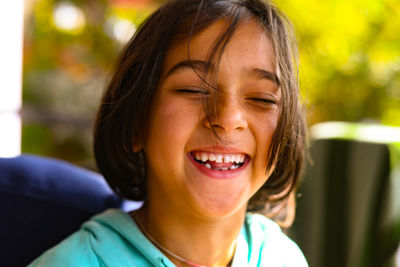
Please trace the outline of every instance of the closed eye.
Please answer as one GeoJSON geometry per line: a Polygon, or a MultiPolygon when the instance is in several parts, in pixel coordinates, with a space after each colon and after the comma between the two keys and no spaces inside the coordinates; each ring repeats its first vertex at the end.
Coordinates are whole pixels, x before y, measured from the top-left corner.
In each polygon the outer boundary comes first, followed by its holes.
{"type": "Polygon", "coordinates": [[[274,99],[270,98],[248,98],[246,99],[251,100],[262,104],[266,103],[264,104],[269,104],[276,105],[277,103],[278,102],[274,99]]]}
{"type": "Polygon", "coordinates": [[[209,92],[207,90],[198,88],[180,88],[182,89],[177,89],[176,92],[179,93],[187,94],[191,94],[195,95],[196,94],[205,95],[209,95],[209,92]]]}

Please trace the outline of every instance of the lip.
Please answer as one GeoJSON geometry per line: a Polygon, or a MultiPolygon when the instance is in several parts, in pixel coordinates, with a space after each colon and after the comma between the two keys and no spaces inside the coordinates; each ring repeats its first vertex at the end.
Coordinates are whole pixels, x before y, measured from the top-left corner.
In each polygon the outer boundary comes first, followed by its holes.
{"type": "Polygon", "coordinates": [[[187,153],[189,159],[200,172],[211,178],[216,179],[226,179],[233,178],[237,176],[245,170],[250,161],[250,156],[245,153],[239,150],[234,148],[229,148],[210,147],[206,148],[203,148],[191,151],[194,152],[206,152],[218,154],[245,154],[245,159],[242,166],[240,168],[232,170],[220,171],[210,169],[199,163],[194,159],[191,152],[187,153]]]}
{"type": "Polygon", "coordinates": [[[219,154],[245,154],[247,157],[248,155],[241,150],[238,149],[233,147],[214,146],[209,146],[211,147],[204,147],[190,151],[193,152],[205,152],[219,154]]]}

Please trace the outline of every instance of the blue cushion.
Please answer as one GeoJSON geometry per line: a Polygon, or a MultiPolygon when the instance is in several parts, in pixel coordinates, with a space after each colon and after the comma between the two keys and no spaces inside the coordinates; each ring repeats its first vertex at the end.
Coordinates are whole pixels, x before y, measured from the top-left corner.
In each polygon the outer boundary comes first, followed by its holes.
{"type": "Polygon", "coordinates": [[[54,245],[79,228],[81,224],[95,214],[108,208],[121,207],[123,201],[113,193],[101,175],[95,173],[58,160],[29,155],[24,155],[14,158],[0,158],[0,240],[2,240],[0,247],[0,261],[3,266],[24,266],[38,256],[44,251],[54,245]]]}

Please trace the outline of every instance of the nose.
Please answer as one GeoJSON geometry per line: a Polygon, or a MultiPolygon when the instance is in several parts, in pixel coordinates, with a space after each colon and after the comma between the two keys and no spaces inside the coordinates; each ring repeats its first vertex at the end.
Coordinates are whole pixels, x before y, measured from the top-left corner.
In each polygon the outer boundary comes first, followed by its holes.
{"type": "Polygon", "coordinates": [[[237,130],[245,130],[248,126],[247,121],[246,114],[240,103],[239,99],[233,96],[224,95],[216,97],[208,103],[208,116],[205,120],[206,128],[213,128],[218,131],[227,132],[231,132],[237,130]]]}

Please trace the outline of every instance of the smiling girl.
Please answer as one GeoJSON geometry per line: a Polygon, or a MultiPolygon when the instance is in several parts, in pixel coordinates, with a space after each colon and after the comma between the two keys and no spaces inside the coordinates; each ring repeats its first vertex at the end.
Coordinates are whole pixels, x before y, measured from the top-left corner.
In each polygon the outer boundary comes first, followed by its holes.
{"type": "Polygon", "coordinates": [[[105,93],[99,110],[95,128],[95,154],[98,167],[113,189],[123,197],[145,201],[141,208],[128,214],[118,210],[109,210],[91,219],[76,233],[35,261],[32,265],[65,266],[308,266],[296,244],[283,234],[277,224],[266,217],[254,213],[274,214],[277,209],[287,222],[292,220],[293,208],[290,201],[301,171],[305,132],[301,108],[298,102],[298,87],[295,42],[288,22],[271,3],[258,0],[174,0],[166,3],[144,22],[123,52],[113,77],[105,93]]]}

